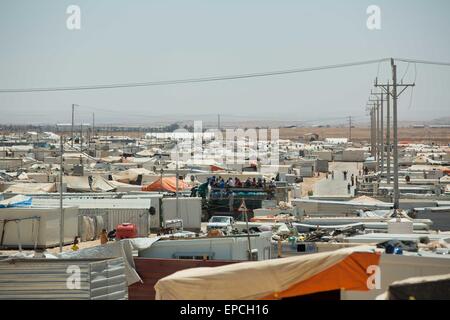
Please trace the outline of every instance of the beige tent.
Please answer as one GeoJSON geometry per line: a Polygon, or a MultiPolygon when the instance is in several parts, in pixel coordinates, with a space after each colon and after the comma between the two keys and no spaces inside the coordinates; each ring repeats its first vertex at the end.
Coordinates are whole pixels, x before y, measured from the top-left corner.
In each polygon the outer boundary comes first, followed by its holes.
{"type": "Polygon", "coordinates": [[[4,192],[7,193],[30,194],[43,193],[48,193],[55,192],[57,191],[56,184],[54,183],[18,183],[8,187],[4,192]]]}
{"type": "Polygon", "coordinates": [[[349,202],[354,203],[375,204],[379,204],[381,203],[386,204],[386,203],[377,199],[367,196],[361,196],[359,197],[358,197],[349,201],[349,202]]]}
{"type": "Polygon", "coordinates": [[[139,175],[145,175],[152,174],[153,172],[149,170],[142,168],[132,168],[112,175],[113,179],[113,180],[124,183],[129,183],[137,181],[139,175]]]}
{"type": "Polygon", "coordinates": [[[67,190],[77,192],[107,192],[115,190],[115,186],[111,185],[107,180],[100,176],[93,176],[92,190],[89,184],[88,176],[63,176],[63,182],[67,184],[67,190]]]}
{"type": "Polygon", "coordinates": [[[276,299],[342,289],[368,291],[367,285],[368,277],[367,268],[372,265],[378,265],[380,255],[374,252],[372,248],[365,246],[360,246],[328,252],[279,259],[251,262],[244,262],[218,267],[188,269],[180,271],[159,280],[155,286],[157,300],[235,300],[276,299]]]}

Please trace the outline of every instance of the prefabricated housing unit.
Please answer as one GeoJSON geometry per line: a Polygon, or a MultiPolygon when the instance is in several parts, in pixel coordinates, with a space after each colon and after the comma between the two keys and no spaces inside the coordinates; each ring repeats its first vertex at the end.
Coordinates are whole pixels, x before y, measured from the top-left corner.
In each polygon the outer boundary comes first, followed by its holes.
{"type": "MultiPolygon", "coordinates": [[[[95,219],[96,231],[97,236],[103,227],[109,231],[115,229],[119,224],[126,223],[132,223],[137,225],[139,237],[147,237],[151,231],[157,231],[160,227],[160,200],[163,195],[156,195],[152,196],[146,195],[141,197],[98,199],[91,197],[73,197],[64,199],[64,203],[70,205],[75,206],[79,208],[79,217],[78,221],[79,227],[79,233],[81,237],[85,231],[84,228],[83,217],[89,217],[95,219]],[[149,213],[152,206],[155,210],[155,215],[149,213]]],[[[59,200],[52,198],[37,197],[33,199],[33,203],[42,204],[46,203],[52,206],[58,206],[59,200]]]]}
{"type": "MultiPolygon", "coordinates": [[[[206,257],[207,260],[228,260],[239,261],[248,260],[248,235],[239,235],[241,236],[211,237],[197,238],[177,240],[159,240],[147,249],[139,251],[139,257],[152,258],[181,259],[193,259],[202,260],[206,257]]],[[[256,235],[250,235],[250,240],[252,251],[257,253],[257,260],[266,260],[271,258],[271,242],[272,232],[264,232],[256,235]]]]}
{"type": "Polygon", "coordinates": [[[179,197],[178,202],[178,217],[177,214],[177,198],[162,198],[162,216],[164,221],[168,220],[179,219],[183,219],[183,229],[195,232],[199,232],[201,228],[202,206],[202,202],[201,198],[188,197],[179,197]]]}
{"type": "MultiPolygon", "coordinates": [[[[0,247],[7,248],[46,248],[58,246],[60,242],[60,220],[61,216],[59,207],[47,207],[31,206],[33,207],[13,208],[0,208],[0,247]]],[[[70,244],[78,234],[78,208],[69,206],[64,206],[64,244],[70,244]]]]}

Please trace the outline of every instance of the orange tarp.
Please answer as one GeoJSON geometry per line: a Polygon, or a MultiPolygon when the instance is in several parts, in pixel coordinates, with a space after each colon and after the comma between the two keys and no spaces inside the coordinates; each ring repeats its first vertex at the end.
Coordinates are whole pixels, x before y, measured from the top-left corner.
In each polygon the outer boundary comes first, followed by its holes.
{"type": "Polygon", "coordinates": [[[352,254],[340,262],[321,272],[313,276],[308,279],[298,283],[286,290],[278,293],[276,292],[262,299],[265,300],[279,299],[305,295],[316,293],[342,289],[342,290],[369,291],[367,284],[368,277],[367,270],[369,266],[379,264],[380,254],[357,252],[352,254]]]}
{"type": "Polygon", "coordinates": [[[215,268],[196,268],[179,271],[159,280],[155,286],[157,300],[239,300],[278,299],[336,290],[368,291],[368,282],[374,275],[368,267],[379,265],[380,255],[368,246],[359,246],[340,249],[334,251],[275,259],[239,263],[215,268]]]}
{"type": "MultiPolygon", "coordinates": [[[[160,178],[152,183],[146,186],[142,186],[142,191],[157,191],[176,192],[176,178],[174,177],[163,177],[162,179],[160,178]]],[[[179,191],[182,190],[188,189],[190,188],[188,184],[181,180],[178,180],[178,187],[179,191]]]]}

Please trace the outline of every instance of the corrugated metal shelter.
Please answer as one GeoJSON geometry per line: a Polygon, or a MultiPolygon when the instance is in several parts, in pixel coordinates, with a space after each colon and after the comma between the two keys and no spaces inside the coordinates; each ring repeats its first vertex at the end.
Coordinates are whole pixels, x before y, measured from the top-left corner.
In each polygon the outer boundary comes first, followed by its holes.
{"type": "Polygon", "coordinates": [[[39,300],[75,300],[121,300],[128,299],[128,291],[123,258],[116,258],[112,259],[84,259],[80,260],[68,259],[6,259],[0,261],[0,300],[24,299],[39,300]]]}

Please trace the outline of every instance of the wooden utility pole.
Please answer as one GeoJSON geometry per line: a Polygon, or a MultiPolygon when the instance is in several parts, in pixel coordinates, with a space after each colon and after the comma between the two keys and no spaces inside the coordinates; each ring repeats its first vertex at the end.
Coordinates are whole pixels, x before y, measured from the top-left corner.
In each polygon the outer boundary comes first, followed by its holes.
{"type": "Polygon", "coordinates": [[[416,83],[410,84],[397,84],[397,67],[393,58],[392,60],[391,58],[392,78],[393,82],[392,87],[392,92],[390,92],[389,84],[378,84],[377,79],[375,85],[377,87],[381,87],[386,93],[392,97],[393,103],[393,107],[392,111],[393,115],[393,156],[394,190],[393,198],[394,206],[394,211],[399,210],[399,183],[398,168],[399,170],[398,161],[398,114],[397,109],[399,96],[409,87],[414,87],[416,83]],[[402,88],[399,93],[398,88],[402,88]]]}

